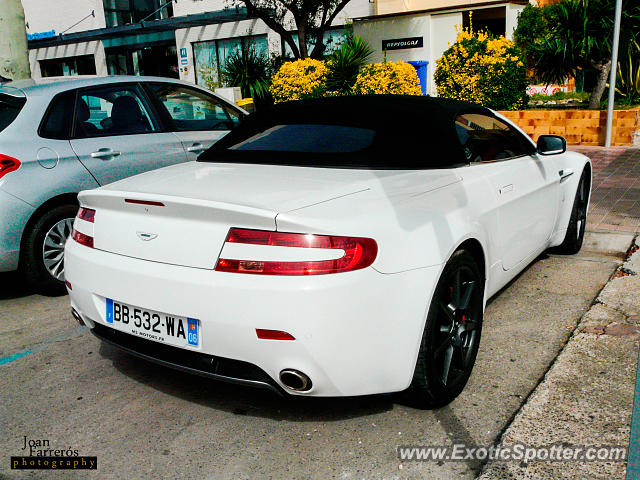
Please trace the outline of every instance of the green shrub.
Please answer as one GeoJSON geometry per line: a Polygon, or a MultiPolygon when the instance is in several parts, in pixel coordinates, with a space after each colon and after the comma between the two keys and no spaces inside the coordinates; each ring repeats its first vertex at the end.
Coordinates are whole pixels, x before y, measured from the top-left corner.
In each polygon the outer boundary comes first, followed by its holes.
{"type": "Polygon", "coordinates": [[[530,101],[554,101],[571,100],[579,102],[588,102],[591,95],[587,92],[557,92],[550,95],[538,94],[534,94],[530,96],[530,101]]]}
{"type": "Polygon", "coordinates": [[[526,92],[528,82],[525,65],[520,51],[514,44],[503,36],[494,38],[483,32],[464,31],[458,33],[457,42],[451,46],[436,63],[436,68],[434,76],[438,94],[442,97],[468,101],[499,110],[513,110],[525,107],[529,99],[526,92]]]}
{"type": "Polygon", "coordinates": [[[626,105],[635,105],[640,103],[640,44],[637,42],[632,42],[629,46],[627,58],[620,62],[618,62],[616,88],[616,92],[619,103],[626,105]]]}
{"type": "Polygon", "coordinates": [[[353,88],[353,92],[359,95],[382,94],[409,95],[422,95],[418,76],[415,68],[406,62],[399,61],[397,62],[387,62],[365,65],[360,73],[353,88]]]}

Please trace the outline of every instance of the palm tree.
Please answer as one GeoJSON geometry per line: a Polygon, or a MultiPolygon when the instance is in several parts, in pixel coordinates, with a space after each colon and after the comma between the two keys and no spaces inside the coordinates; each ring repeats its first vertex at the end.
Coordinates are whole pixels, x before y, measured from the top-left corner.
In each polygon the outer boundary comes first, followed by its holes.
{"type": "Polygon", "coordinates": [[[350,35],[344,43],[332,54],[328,63],[329,73],[327,81],[327,90],[346,94],[350,93],[353,86],[362,67],[372,55],[373,51],[365,40],[360,37],[350,35]]]}
{"type": "MultiPolygon", "coordinates": [[[[589,108],[598,108],[606,86],[611,66],[611,56],[615,0],[564,0],[546,7],[545,16],[548,34],[528,46],[527,55],[532,61],[536,76],[546,83],[563,82],[567,76],[575,76],[580,69],[593,69],[596,74],[596,82],[591,93],[589,108]]],[[[624,44],[640,36],[640,5],[637,0],[623,0],[623,10],[621,35],[624,44]]]]}
{"type": "Polygon", "coordinates": [[[223,77],[228,85],[241,87],[243,97],[251,97],[255,100],[261,100],[269,95],[269,60],[265,54],[258,52],[254,46],[252,45],[242,50],[237,50],[230,54],[225,63],[222,70],[223,77]]]}
{"type": "Polygon", "coordinates": [[[20,0],[0,0],[0,41],[0,76],[14,80],[27,78],[31,77],[29,62],[27,41],[25,23],[24,11],[20,0]]]}

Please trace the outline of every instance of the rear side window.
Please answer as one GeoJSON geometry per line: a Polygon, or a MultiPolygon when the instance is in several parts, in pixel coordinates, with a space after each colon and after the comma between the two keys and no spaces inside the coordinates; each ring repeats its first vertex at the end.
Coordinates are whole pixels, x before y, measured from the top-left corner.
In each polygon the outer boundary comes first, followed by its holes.
{"type": "Polygon", "coordinates": [[[10,125],[17,117],[26,102],[26,98],[17,97],[10,95],[0,93],[0,132],[10,125]]]}
{"type": "Polygon", "coordinates": [[[472,113],[457,116],[455,126],[458,138],[463,148],[466,159],[470,162],[483,162],[509,159],[533,153],[534,150],[530,142],[517,131],[498,119],[485,115],[472,113]]]}
{"type": "Polygon", "coordinates": [[[39,131],[39,135],[44,138],[68,140],[70,137],[73,115],[74,100],[75,94],[72,92],[65,92],[54,97],[45,115],[39,131]]]}
{"type": "Polygon", "coordinates": [[[85,90],[79,93],[76,103],[75,116],[75,137],[82,138],[105,136],[112,136],[153,133],[158,131],[157,122],[143,100],[137,87],[125,85],[85,90]]]}

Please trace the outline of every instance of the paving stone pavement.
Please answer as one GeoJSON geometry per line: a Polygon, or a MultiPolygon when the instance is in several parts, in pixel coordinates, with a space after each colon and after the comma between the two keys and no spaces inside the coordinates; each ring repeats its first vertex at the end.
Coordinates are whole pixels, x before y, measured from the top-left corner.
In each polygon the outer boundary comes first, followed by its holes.
{"type": "Polygon", "coordinates": [[[602,147],[572,146],[568,149],[585,154],[591,158],[593,167],[593,184],[587,228],[591,230],[602,231],[617,231],[633,233],[640,233],[640,147],[614,147],[608,148],[602,147]]]}

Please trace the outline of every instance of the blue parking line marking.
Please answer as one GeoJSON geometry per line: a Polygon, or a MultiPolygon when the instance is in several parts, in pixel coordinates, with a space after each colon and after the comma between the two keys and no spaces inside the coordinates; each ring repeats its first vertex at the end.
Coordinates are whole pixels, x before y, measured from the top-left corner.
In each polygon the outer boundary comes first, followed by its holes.
{"type": "Polygon", "coordinates": [[[29,354],[33,352],[28,350],[24,350],[26,351],[16,353],[5,357],[0,358],[0,365],[3,365],[11,362],[29,354]]]}
{"type": "Polygon", "coordinates": [[[640,478],[640,351],[639,353],[638,366],[636,380],[636,384],[633,407],[632,420],[630,432],[630,440],[628,452],[626,480],[632,480],[640,478]]]}

